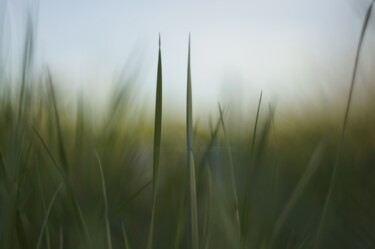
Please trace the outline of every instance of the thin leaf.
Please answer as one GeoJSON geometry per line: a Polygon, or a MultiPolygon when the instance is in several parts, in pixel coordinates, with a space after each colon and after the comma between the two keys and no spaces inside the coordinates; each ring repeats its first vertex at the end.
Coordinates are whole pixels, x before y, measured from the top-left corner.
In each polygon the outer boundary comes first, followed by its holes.
{"type": "MultiPolygon", "coordinates": [[[[37,158],[36,160],[37,174],[38,182],[40,187],[42,203],[44,214],[45,216],[47,212],[47,209],[45,201],[45,196],[41,179],[40,173],[39,162],[37,158]]],[[[47,221],[46,228],[46,234],[45,232],[46,238],[45,236],[46,240],[47,248],[50,249],[51,247],[50,237],[48,225],[48,223],[47,221]]]]}
{"type": "Polygon", "coordinates": [[[216,123],[215,128],[211,127],[211,137],[207,145],[199,163],[198,176],[202,175],[202,172],[204,168],[205,163],[207,162],[212,151],[212,149],[215,144],[220,126],[221,122],[220,116],[216,123]]]}
{"type": "Polygon", "coordinates": [[[193,143],[192,110],[192,96],[191,75],[191,71],[190,38],[190,34],[189,36],[188,59],[187,91],[187,109],[186,116],[187,150],[187,169],[188,183],[189,187],[188,189],[189,193],[188,197],[190,222],[190,229],[191,249],[198,249],[199,245],[198,232],[198,222],[197,207],[196,184],[195,167],[194,162],[194,158],[192,148],[193,143]]]}
{"type": "Polygon", "coordinates": [[[219,104],[219,109],[221,124],[224,134],[224,138],[228,155],[229,161],[229,168],[231,184],[232,192],[234,200],[235,205],[234,208],[234,218],[236,226],[240,233],[240,227],[239,210],[239,206],[237,190],[234,173],[234,167],[231,149],[230,150],[230,145],[228,136],[224,121],[223,112],[223,111],[220,105],[219,104]]]}
{"type": "Polygon", "coordinates": [[[161,140],[162,116],[162,72],[161,49],[161,39],[159,33],[159,47],[158,60],[157,81],[156,98],[155,111],[154,134],[153,162],[153,198],[151,214],[151,218],[148,237],[147,248],[152,249],[153,245],[154,220],[156,205],[156,190],[158,178],[159,164],[161,140]]]}
{"type": "Polygon", "coordinates": [[[158,174],[159,164],[160,151],[161,141],[162,117],[162,69],[161,50],[160,33],[159,36],[159,51],[158,58],[157,81],[156,98],[155,111],[154,134],[154,139],[153,162],[153,195],[155,195],[158,174]]]}
{"type": "Polygon", "coordinates": [[[34,43],[33,26],[32,19],[30,13],[28,13],[28,15],[26,33],[24,48],[22,66],[22,77],[21,82],[20,97],[18,113],[18,122],[20,122],[21,117],[22,117],[25,99],[26,89],[26,84],[27,78],[31,65],[33,55],[34,43]]]}
{"type": "Polygon", "coordinates": [[[60,183],[60,184],[54,194],[48,206],[47,211],[44,216],[44,217],[41,229],[39,235],[37,244],[36,249],[41,249],[42,240],[45,228],[48,221],[48,218],[51,211],[53,205],[60,190],[63,184],[64,183],[60,183]]]}
{"type": "Polygon", "coordinates": [[[66,173],[59,165],[57,161],[51,152],[38,131],[33,127],[33,129],[46,151],[59,173],[63,180],[68,193],[69,200],[72,204],[74,210],[74,214],[79,222],[80,227],[83,234],[90,248],[92,247],[91,244],[91,239],[88,230],[87,225],[85,221],[81,210],[77,200],[74,194],[74,193],[71,181],[66,173]]]}
{"type": "Polygon", "coordinates": [[[309,163],[305,169],[298,183],[290,197],[284,208],[277,219],[274,227],[270,241],[270,249],[271,249],[275,246],[276,240],[281,230],[282,226],[285,222],[297,202],[303,193],[308,183],[312,177],[315,173],[319,165],[323,152],[323,144],[319,144],[316,148],[311,158],[309,163]]]}
{"type": "Polygon", "coordinates": [[[124,225],[123,221],[121,224],[122,228],[122,232],[124,241],[125,249],[131,249],[127,235],[124,225]]]}
{"type": "Polygon", "coordinates": [[[204,249],[208,249],[210,245],[211,236],[212,216],[212,195],[213,197],[212,190],[212,177],[210,168],[207,164],[206,168],[207,182],[207,204],[205,217],[204,224],[204,242],[203,247],[204,249]]]}
{"type": "Polygon", "coordinates": [[[103,169],[100,158],[95,149],[94,151],[95,155],[97,159],[100,172],[101,179],[102,185],[102,189],[104,202],[105,224],[107,239],[107,247],[108,249],[112,249],[112,244],[110,227],[108,215],[108,206],[106,189],[104,176],[103,169]]]}
{"type": "Polygon", "coordinates": [[[49,70],[47,70],[47,81],[49,85],[49,88],[52,100],[53,107],[55,118],[56,125],[57,129],[58,145],[60,160],[61,160],[63,169],[67,172],[68,170],[68,162],[65,148],[63,138],[60,122],[59,114],[57,108],[57,103],[55,93],[53,86],[53,83],[51,74],[49,70]]]}
{"type": "Polygon", "coordinates": [[[22,222],[20,210],[17,209],[16,214],[16,232],[20,246],[24,249],[28,249],[29,248],[29,244],[27,238],[25,229],[22,222]]]}
{"type": "Polygon", "coordinates": [[[322,213],[318,227],[314,247],[312,248],[316,249],[320,248],[321,238],[323,231],[325,220],[327,215],[328,209],[332,196],[337,176],[337,173],[340,162],[346,131],[351,103],[353,93],[357,74],[357,70],[360,56],[364,38],[366,33],[367,27],[370,19],[374,1],[372,1],[368,8],[363,22],[362,29],[360,35],[355,58],[352,75],[349,93],[347,101],[343,124],[339,141],[332,173],[328,191],[326,196],[322,213]]]}
{"type": "Polygon", "coordinates": [[[139,196],[146,188],[152,184],[152,179],[144,184],[135,192],[126,200],[121,204],[120,204],[118,209],[111,215],[111,217],[116,215],[120,213],[123,209],[139,196]]]}
{"type": "Polygon", "coordinates": [[[261,91],[259,99],[258,105],[255,122],[253,132],[252,140],[252,144],[250,154],[250,162],[249,167],[250,168],[245,171],[245,185],[243,201],[243,211],[241,223],[241,239],[242,243],[245,243],[245,241],[247,233],[247,227],[249,211],[249,197],[251,189],[250,190],[250,185],[251,171],[253,167],[253,164],[255,148],[256,136],[259,118],[260,109],[261,105],[262,97],[262,91],[261,91]]]}

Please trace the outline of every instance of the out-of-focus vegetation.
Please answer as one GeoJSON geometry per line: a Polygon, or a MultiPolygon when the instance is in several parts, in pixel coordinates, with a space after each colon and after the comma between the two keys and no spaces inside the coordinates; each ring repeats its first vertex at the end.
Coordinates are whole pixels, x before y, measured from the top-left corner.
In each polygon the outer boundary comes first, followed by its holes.
{"type": "Polygon", "coordinates": [[[128,79],[117,85],[102,118],[95,118],[97,114],[83,99],[79,100],[75,111],[62,105],[64,96],[57,90],[53,75],[47,69],[38,75],[31,71],[33,48],[32,26],[28,27],[25,42],[22,72],[17,83],[2,76],[0,99],[0,248],[195,248],[253,248],[262,249],[293,248],[375,248],[375,115],[373,101],[362,103],[362,108],[350,110],[361,46],[371,12],[369,7],[359,42],[347,104],[338,109],[336,115],[327,120],[325,115],[307,115],[302,119],[290,118],[288,125],[277,119],[277,107],[263,102],[260,94],[257,112],[252,113],[253,121],[243,126],[233,128],[227,117],[232,110],[220,105],[214,119],[207,124],[195,123],[192,106],[192,82],[190,66],[190,45],[187,75],[187,93],[186,126],[162,118],[162,58],[160,49],[156,82],[155,116],[151,118],[145,117],[141,110],[134,108],[133,101],[137,93],[128,79]]]}

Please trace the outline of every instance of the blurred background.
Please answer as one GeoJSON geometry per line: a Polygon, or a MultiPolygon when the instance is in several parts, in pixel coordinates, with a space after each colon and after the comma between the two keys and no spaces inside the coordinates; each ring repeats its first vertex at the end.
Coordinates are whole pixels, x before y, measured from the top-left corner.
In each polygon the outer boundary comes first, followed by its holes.
{"type": "MultiPolygon", "coordinates": [[[[164,106],[167,112],[182,113],[184,105],[188,33],[192,33],[192,62],[194,107],[207,113],[216,109],[217,102],[227,102],[237,106],[254,104],[260,91],[264,89],[264,98],[268,101],[277,101],[280,108],[298,108],[301,104],[314,105],[319,108],[326,108],[347,92],[363,18],[369,1],[346,0],[262,1],[193,1],[185,2],[163,1],[70,1],[45,1],[19,0],[11,1],[1,0],[2,57],[7,63],[7,72],[11,75],[19,70],[27,16],[31,15],[35,30],[35,67],[40,68],[48,64],[52,72],[64,82],[64,90],[73,94],[81,90],[100,99],[107,98],[110,87],[108,81],[119,75],[124,69],[138,71],[137,83],[144,99],[154,98],[154,89],[159,31],[162,39],[165,102],[174,104],[164,106]],[[322,99],[315,102],[317,96],[322,99]]],[[[369,31],[366,35],[365,47],[360,68],[361,74],[358,87],[365,88],[364,92],[373,91],[373,58],[370,51],[374,51],[374,33],[370,22],[369,31]]]]}
{"type": "Polygon", "coordinates": [[[368,0],[201,1],[39,0],[0,0],[0,248],[93,248],[228,249],[330,249],[375,248],[375,102],[375,55],[374,13],[368,0]],[[191,37],[191,60],[192,98],[187,97],[189,33],[191,37]],[[192,111],[192,123],[186,122],[186,115],[192,111]],[[188,149],[187,140],[192,141],[192,147],[188,149]],[[161,42],[159,58],[159,33],[161,42]],[[162,91],[157,93],[157,84],[162,91]]]}

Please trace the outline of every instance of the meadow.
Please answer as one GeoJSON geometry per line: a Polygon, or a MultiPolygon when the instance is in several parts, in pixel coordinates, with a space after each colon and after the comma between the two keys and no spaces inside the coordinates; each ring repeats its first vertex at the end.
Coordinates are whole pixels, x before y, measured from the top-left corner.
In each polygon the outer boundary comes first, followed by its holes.
{"type": "Polygon", "coordinates": [[[24,44],[22,71],[16,81],[2,77],[0,97],[0,248],[107,248],[159,248],[192,249],[225,248],[288,249],[375,248],[375,116],[373,98],[362,100],[357,106],[353,106],[358,69],[363,41],[371,14],[372,4],[368,9],[358,43],[352,76],[348,81],[345,101],[331,108],[334,114],[320,113],[301,117],[287,116],[288,124],[277,119],[277,105],[263,102],[260,92],[256,112],[250,113],[252,121],[237,127],[235,118],[228,121],[228,115],[236,110],[219,104],[217,110],[212,110],[212,117],[208,114],[205,122],[198,123],[194,114],[192,90],[193,86],[190,57],[190,37],[186,85],[186,119],[178,121],[163,118],[163,84],[162,50],[159,46],[157,70],[155,77],[155,110],[151,118],[133,103],[138,94],[132,83],[132,75],[125,75],[115,86],[107,107],[100,116],[83,98],[78,99],[74,109],[64,104],[64,97],[48,67],[42,72],[32,72],[33,38],[32,26],[28,27],[24,44]]]}

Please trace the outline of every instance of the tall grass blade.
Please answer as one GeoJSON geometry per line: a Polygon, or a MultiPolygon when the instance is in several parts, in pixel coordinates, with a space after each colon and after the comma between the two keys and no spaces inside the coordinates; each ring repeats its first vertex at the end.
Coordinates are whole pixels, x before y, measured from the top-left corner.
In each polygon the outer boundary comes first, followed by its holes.
{"type": "Polygon", "coordinates": [[[153,198],[151,214],[151,218],[148,239],[147,248],[152,249],[153,243],[154,220],[156,204],[156,190],[158,177],[159,163],[161,141],[162,111],[162,72],[161,49],[161,39],[159,33],[159,49],[158,58],[157,81],[156,98],[155,111],[154,134],[153,162],[153,198]]]}
{"type": "Polygon", "coordinates": [[[255,122],[253,131],[252,140],[252,144],[250,154],[250,162],[249,167],[245,172],[245,185],[243,201],[243,211],[241,223],[241,239],[242,243],[244,243],[246,238],[245,238],[247,234],[247,227],[249,211],[249,197],[251,189],[250,190],[250,185],[251,171],[254,166],[253,164],[254,160],[255,145],[256,141],[256,136],[259,118],[260,109],[262,100],[262,91],[261,91],[258,104],[255,122]]]}
{"type": "Polygon", "coordinates": [[[186,120],[187,154],[187,161],[188,191],[189,192],[188,199],[190,222],[190,240],[192,249],[198,249],[199,245],[198,232],[198,221],[197,206],[196,185],[195,166],[194,162],[194,158],[192,148],[193,143],[192,110],[192,97],[191,74],[191,52],[190,33],[189,35],[188,58],[187,91],[187,105],[186,120]]]}
{"type": "Polygon", "coordinates": [[[223,130],[225,142],[229,160],[229,169],[231,184],[232,192],[235,204],[234,211],[234,218],[236,226],[236,228],[237,226],[239,233],[241,229],[240,227],[239,210],[239,206],[237,190],[234,173],[234,167],[231,149],[230,148],[230,144],[229,139],[224,121],[223,112],[223,111],[220,105],[219,104],[219,109],[221,124],[223,130]]]}
{"type": "Polygon", "coordinates": [[[322,213],[318,227],[315,240],[314,249],[320,248],[321,244],[321,239],[328,210],[337,176],[337,173],[343,148],[344,141],[346,133],[347,126],[352,97],[355,83],[357,74],[357,70],[363,42],[366,32],[367,27],[370,19],[374,1],[372,1],[368,8],[363,22],[356,53],[352,74],[349,93],[346,106],[341,133],[340,136],[334,164],[328,191],[325,200],[322,213]]]}
{"type": "Polygon", "coordinates": [[[157,81],[156,98],[155,111],[154,134],[154,140],[153,163],[153,194],[155,197],[155,193],[157,181],[159,165],[160,150],[161,140],[162,116],[162,68],[161,51],[161,47],[160,34],[159,37],[159,49],[158,58],[157,81]]]}
{"type": "Polygon", "coordinates": [[[102,186],[102,190],[104,202],[104,208],[105,224],[107,240],[107,247],[108,249],[112,249],[112,244],[110,227],[108,213],[108,205],[106,188],[103,170],[102,164],[99,156],[96,150],[94,150],[95,155],[97,159],[100,172],[102,186]]]}

